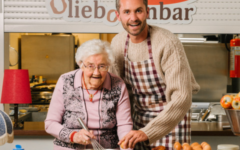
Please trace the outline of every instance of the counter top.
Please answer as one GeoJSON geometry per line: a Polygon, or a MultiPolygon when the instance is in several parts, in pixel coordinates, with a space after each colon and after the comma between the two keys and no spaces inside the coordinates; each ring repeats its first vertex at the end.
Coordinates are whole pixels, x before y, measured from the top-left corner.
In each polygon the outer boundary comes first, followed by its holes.
{"type": "MultiPolygon", "coordinates": [[[[224,129],[223,131],[222,126],[230,125],[229,124],[228,122],[191,122],[191,135],[194,136],[234,136],[234,135],[231,130],[232,129],[224,129]]],[[[29,135],[30,136],[43,136],[50,135],[45,131],[44,126],[44,122],[24,122],[24,129],[18,130],[14,130],[14,135],[17,136],[29,135]]]]}
{"type": "Polygon", "coordinates": [[[224,126],[229,126],[229,123],[227,122],[191,122],[191,131],[192,129],[191,134],[193,136],[235,136],[231,130],[232,129],[225,129],[221,128],[224,126]]]}

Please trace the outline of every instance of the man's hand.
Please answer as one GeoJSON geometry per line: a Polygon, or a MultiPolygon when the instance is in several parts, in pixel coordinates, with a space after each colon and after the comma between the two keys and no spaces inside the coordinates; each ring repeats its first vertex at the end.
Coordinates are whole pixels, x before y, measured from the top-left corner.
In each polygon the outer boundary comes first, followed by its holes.
{"type": "Polygon", "coordinates": [[[119,145],[123,144],[121,143],[124,142],[123,146],[125,149],[128,148],[134,148],[136,144],[136,143],[141,142],[148,140],[148,137],[147,136],[143,131],[139,130],[133,130],[131,131],[121,139],[118,143],[119,145]]]}

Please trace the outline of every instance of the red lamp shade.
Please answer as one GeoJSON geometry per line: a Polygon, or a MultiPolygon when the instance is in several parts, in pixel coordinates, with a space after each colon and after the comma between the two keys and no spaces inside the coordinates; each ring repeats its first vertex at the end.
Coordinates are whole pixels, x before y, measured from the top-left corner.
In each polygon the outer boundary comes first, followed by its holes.
{"type": "Polygon", "coordinates": [[[12,104],[23,104],[32,103],[30,87],[29,81],[29,77],[28,70],[20,69],[6,69],[4,72],[4,77],[2,91],[1,103],[12,104]]]}

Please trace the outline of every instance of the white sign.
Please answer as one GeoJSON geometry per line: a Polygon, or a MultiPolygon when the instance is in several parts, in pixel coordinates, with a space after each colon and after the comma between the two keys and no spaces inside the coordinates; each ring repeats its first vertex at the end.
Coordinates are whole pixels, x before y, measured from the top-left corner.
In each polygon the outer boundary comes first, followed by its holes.
{"type": "Polygon", "coordinates": [[[113,7],[109,7],[102,3],[97,0],[90,0],[87,2],[82,2],[74,0],[55,0],[57,1],[51,0],[46,0],[46,6],[50,15],[50,16],[58,18],[64,18],[64,20],[69,21],[80,22],[78,21],[89,22],[102,22],[107,25],[112,26],[114,26],[118,24],[117,18],[115,14],[115,8],[113,7]]]}
{"type": "Polygon", "coordinates": [[[196,8],[194,4],[192,3],[198,0],[148,0],[148,6],[150,10],[149,18],[148,21],[149,23],[160,24],[164,24],[168,23],[175,24],[190,24],[192,21],[192,14],[193,16],[196,12],[196,8]]]}
{"type": "MultiPolygon", "coordinates": [[[[102,22],[106,25],[111,26],[116,26],[119,22],[115,14],[115,7],[110,7],[101,2],[97,0],[90,0],[87,2],[82,2],[78,0],[46,0],[46,7],[50,16],[57,18],[62,18],[66,21],[73,22],[102,22]]],[[[148,20],[149,23],[164,24],[168,23],[175,24],[190,24],[192,21],[192,17],[196,12],[196,6],[192,3],[198,0],[148,0],[149,7],[150,13],[148,20]]]]}

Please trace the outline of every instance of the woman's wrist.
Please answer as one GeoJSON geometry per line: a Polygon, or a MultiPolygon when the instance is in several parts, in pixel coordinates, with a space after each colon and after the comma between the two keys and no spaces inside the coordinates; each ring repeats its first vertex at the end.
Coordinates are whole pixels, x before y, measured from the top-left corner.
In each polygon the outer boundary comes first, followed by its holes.
{"type": "Polygon", "coordinates": [[[69,136],[70,140],[71,141],[69,142],[74,143],[73,139],[75,134],[78,132],[74,131],[70,134],[70,138],[69,136]]]}

